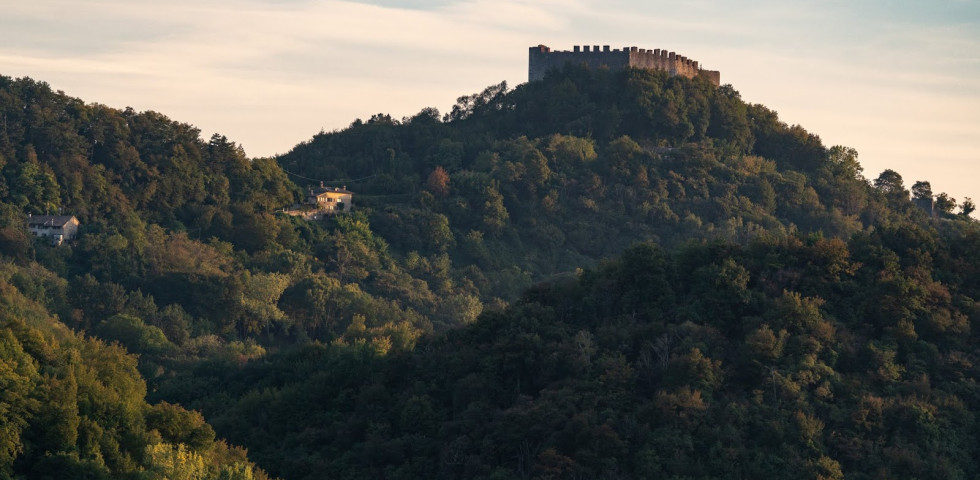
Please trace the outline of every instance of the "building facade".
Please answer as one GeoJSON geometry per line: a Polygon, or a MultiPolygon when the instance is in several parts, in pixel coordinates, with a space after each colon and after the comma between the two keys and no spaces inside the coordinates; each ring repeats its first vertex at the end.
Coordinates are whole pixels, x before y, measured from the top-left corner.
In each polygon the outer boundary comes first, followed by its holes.
{"type": "Polygon", "coordinates": [[[54,245],[60,244],[64,241],[69,241],[76,237],[80,223],[77,218],[73,216],[53,215],[30,215],[28,219],[28,227],[31,233],[39,237],[49,237],[54,245]]]}
{"type": "Polygon", "coordinates": [[[310,188],[306,201],[307,205],[315,205],[317,210],[328,212],[339,212],[350,211],[352,208],[352,198],[353,192],[347,190],[346,186],[342,187],[325,187],[321,181],[320,188],[310,188]]]}
{"type": "Polygon", "coordinates": [[[300,217],[306,220],[319,220],[325,216],[349,212],[353,210],[352,192],[343,187],[326,187],[322,182],[318,188],[310,188],[303,203],[283,208],[282,213],[287,215],[300,217]]]}

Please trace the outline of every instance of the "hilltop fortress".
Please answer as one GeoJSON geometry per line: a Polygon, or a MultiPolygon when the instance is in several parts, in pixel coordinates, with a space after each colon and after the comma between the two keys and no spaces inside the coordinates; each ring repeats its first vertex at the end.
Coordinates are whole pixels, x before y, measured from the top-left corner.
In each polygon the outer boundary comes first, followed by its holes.
{"type": "Polygon", "coordinates": [[[574,51],[553,51],[544,44],[529,48],[529,81],[542,80],[548,70],[563,68],[567,64],[583,64],[592,69],[604,67],[614,70],[624,69],[628,67],[649,69],[663,71],[688,78],[702,76],[716,86],[720,85],[720,72],[700,69],[698,62],[662,49],[651,50],[628,47],[610,50],[610,46],[606,45],[600,50],[600,46],[574,46],[574,51]]]}

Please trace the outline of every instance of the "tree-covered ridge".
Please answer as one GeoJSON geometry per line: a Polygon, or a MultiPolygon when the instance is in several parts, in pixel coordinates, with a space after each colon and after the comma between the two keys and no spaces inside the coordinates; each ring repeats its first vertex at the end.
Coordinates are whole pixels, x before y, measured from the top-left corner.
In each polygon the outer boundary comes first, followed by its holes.
{"type": "Polygon", "coordinates": [[[127,217],[138,216],[143,222],[159,224],[169,229],[200,229],[204,234],[226,238],[232,235],[232,224],[261,221],[256,219],[292,200],[294,187],[269,159],[248,160],[238,146],[217,134],[205,143],[195,127],[170,120],[155,112],[122,111],[96,104],[88,105],[61,92],[52,92],[46,83],[0,76],[0,109],[3,113],[3,122],[0,126],[0,164],[4,174],[0,181],[0,192],[5,202],[26,212],[43,213],[61,209],[76,216],[86,225],[99,224],[107,227],[134,222],[127,217]]]}
{"type": "Polygon", "coordinates": [[[300,200],[302,192],[271,159],[247,159],[238,146],[217,133],[205,142],[194,127],[169,120],[160,114],[88,105],[31,79],[0,79],[0,174],[0,252],[20,261],[37,259],[68,281],[69,287],[52,301],[60,318],[71,327],[98,334],[118,330],[117,326],[101,328],[100,323],[116,314],[128,315],[132,329],[144,324],[162,329],[176,349],[155,349],[150,354],[175,356],[188,340],[227,342],[251,339],[262,333],[290,338],[332,340],[340,338],[359,313],[368,337],[378,336],[379,347],[389,342],[396,348],[407,348],[434,323],[447,325],[474,319],[481,309],[476,288],[450,282],[445,258],[395,260],[386,242],[372,231],[368,219],[360,215],[338,217],[323,225],[275,215],[279,209],[300,200]],[[24,224],[27,214],[59,211],[79,217],[83,225],[79,241],[54,250],[33,241],[24,224]]]}
{"type": "Polygon", "coordinates": [[[301,191],[271,159],[246,159],[241,149],[218,134],[202,141],[198,130],[152,112],[120,111],[74,99],[30,79],[3,79],[4,124],[0,137],[3,252],[21,259],[40,257],[72,285],[56,313],[73,327],[92,332],[108,317],[123,313],[163,330],[169,341],[179,346],[190,338],[212,335],[243,342],[262,334],[278,340],[373,341],[381,348],[410,348],[421,334],[471,322],[485,307],[500,308],[535,281],[613,256],[637,240],[677,246],[692,238],[746,241],[764,232],[819,231],[842,236],[915,214],[899,178],[873,187],[862,179],[854,150],[823,147],[818,138],[797,127],[785,126],[765,107],[744,104],[734,90],[645,71],[611,73],[572,69],[508,92],[503,84],[461,100],[444,122],[430,109],[400,123],[382,115],[338,133],[322,134],[277,161],[297,177],[356,181],[355,212],[319,223],[275,216],[275,210],[300,199],[301,191]],[[23,214],[56,208],[78,216],[84,225],[82,239],[64,250],[36,249],[22,226],[23,214]]]}
{"type": "Polygon", "coordinates": [[[221,394],[183,397],[201,408],[228,437],[253,446],[251,453],[286,478],[825,478],[976,478],[980,439],[976,323],[980,318],[978,271],[974,259],[980,257],[980,231],[975,223],[962,223],[944,232],[908,224],[856,235],[849,241],[818,236],[759,237],[745,245],[722,243],[693,244],[670,254],[651,244],[638,245],[596,269],[536,286],[506,312],[484,314],[476,324],[424,341],[414,351],[380,357],[370,350],[316,346],[234,370],[210,368],[198,378],[227,387],[221,394]],[[268,437],[285,439],[280,445],[261,442],[268,437]],[[241,399],[229,409],[228,396],[241,399]]]}
{"type": "Polygon", "coordinates": [[[138,371],[136,358],[118,345],[107,345],[96,338],[75,334],[48,313],[44,305],[24,294],[21,289],[59,288],[61,281],[36,264],[25,268],[5,262],[0,264],[0,439],[0,478],[61,479],[65,478],[198,479],[246,480],[269,478],[246,459],[245,451],[215,440],[215,432],[200,414],[163,402],[151,406],[145,402],[146,384],[138,371]],[[43,281],[35,281],[30,277],[42,277],[43,281]]]}
{"type": "MultiPolygon", "coordinates": [[[[44,316],[89,337],[115,343],[140,357],[138,363],[113,346],[125,368],[137,368],[150,388],[204,359],[230,358],[240,363],[264,355],[267,349],[312,340],[367,345],[379,352],[411,349],[420,336],[432,330],[432,321],[447,325],[474,320],[482,308],[474,287],[459,287],[449,281],[444,259],[415,259],[415,270],[434,283],[432,289],[393,257],[386,242],[375,234],[364,215],[343,216],[321,225],[274,215],[277,209],[298,200],[301,192],[271,159],[247,159],[239,147],[218,134],[202,141],[199,130],[152,112],[121,111],[75,99],[34,80],[1,78],[0,90],[0,260],[11,265],[15,288],[41,307],[44,316]],[[26,227],[27,214],[60,211],[82,220],[80,239],[56,248],[31,236],[26,227]]],[[[11,447],[7,460],[19,462],[12,472],[29,477],[48,450],[33,451],[11,430],[21,447],[11,447]]],[[[214,463],[213,455],[168,441],[157,454],[193,463],[214,463]]],[[[117,477],[144,470],[153,464],[135,445],[125,466],[91,471],[117,477]]],[[[18,397],[10,407],[27,415],[32,412],[18,397]]],[[[74,468],[68,461],[51,467],[51,475],[74,468]]],[[[97,458],[90,450],[80,457],[83,464],[97,458]]],[[[13,313],[10,322],[26,321],[25,313],[13,313]]],[[[218,475],[218,471],[196,469],[199,474],[218,475]]],[[[51,348],[68,355],[66,344],[51,348]]],[[[24,424],[26,415],[10,419],[24,424]]]]}
{"type": "MultiPolygon", "coordinates": [[[[57,337],[50,350],[64,356],[89,344],[127,379],[143,379],[126,393],[131,422],[121,426],[91,417],[109,444],[82,443],[35,450],[25,427],[10,444],[11,473],[30,478],[41,465],[136,478],[169,464],[193,477],[249,466],[239,450],[207,447],[211,429],[188,407],[201,409],[219,436],[248,447],[251,460],[284,478],[359,477],[567,477],[599,475],[717,477],[732,457],[747,466],[729,476],[748,477],[771,471],[885,475],[907,467],[921,477],[976,474],[956,457],[976,458],[971,431],[922,443],[904,426],[905,403],[920,401],[927,419],[944,419],[959,401],[969,426],[973,410],[972,323],[976,316],[976,223],[952,212],[958,204],[920,180],[911,187],[915,202],[935,200],[935,220],[913,203],[900,175],[890,169],[868,183],[852,149],[826,146],[801,127],[785,125],[766,107],[744,104],[733,89],[644,71],[613,73],[572,68],[510,91],[502,84],[463,98],[445,118],[430,108],[400,122],[380,114],[340,132],[322,133],[278,159],[248,159],[235,143],[157,114],[87,104],[32,80],[0,77],[0,256],[11,295],[33,306],[14,310],[0,331],[22,344],[21,323],[57,337]],[[309,222],[276,213],[320,180],[354,190],[354,212],[309,222]],[[59,209],[82,219],[81,238],[56,248],[26,232],[25,215],[59,209]],[[847,415],[865,394],[880,406],[874,430],[851,432],[847,415]],[[795,438],[802,417],[814,446],[795,438]],[[714,451],[711,462],[685,461],[714,451]]],[[[9,401],[12,425],[57,423],[26,396],[9,401]]],[[[50,402],[71,410],[71,396],[50,402]]]]}
{"type": "MultiPolygon", "coordinates": [[[[818,137],[797,126],[788,126],[766,107],[744,103],[730,86],[716,88],[703,82],[644,70],[613,72],[569,68],[542,81],[523,84],[510,92],[503,83],[473,96],[463,97],[442,122],[431,108],[401,122],[380,114],[340,132],[322,133],[277,160],[288,171],[329,181],[346,182],[361,193],[358,206],[368,207],[372,226],[398,252],[415,252],[425,258],[446,251],[454,266],[464,266],[463,279],[491,287],[481,289],[486,303],[496,296],[509,300],[517,293],[506,288],[586,265],[616,254],[635,241],[650,241],[672,247],[693,239],[723,239],[744,242],[763,232],[816,232],[844,238],[873,226],[921,216],[911,203],[901,177],[873,185],[865,180],[854,149],[824,146],[818,137]]],[[[941,212],[951,215],[955,200],[941,212]]]]}

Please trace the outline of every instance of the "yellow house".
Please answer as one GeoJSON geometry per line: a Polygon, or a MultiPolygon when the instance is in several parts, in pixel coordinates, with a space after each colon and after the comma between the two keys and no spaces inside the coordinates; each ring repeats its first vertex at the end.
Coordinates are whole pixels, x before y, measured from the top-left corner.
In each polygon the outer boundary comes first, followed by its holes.
{"type": "Polygon", "coordinates": [[[316,209],[328,213],[349,212],[352,208],[352,198],[353,192],[347,190],[346,186],[342,187],[325,187],[321,181],[320,188],[310,188],[306,201],[307,204],[316,206],[316,209]]]}

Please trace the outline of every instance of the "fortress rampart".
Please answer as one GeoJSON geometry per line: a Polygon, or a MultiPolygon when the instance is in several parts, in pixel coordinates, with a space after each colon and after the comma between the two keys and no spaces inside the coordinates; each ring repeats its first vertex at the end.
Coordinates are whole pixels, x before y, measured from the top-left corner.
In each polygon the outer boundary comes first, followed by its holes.
{"type": "Polygon", "coordinates": [[[625,47],[621,49],[610,49],[610,46],[574,46],[573,51],[553,51],[544,44],[529,48],[529,81],[542,80],[547,71],[564,67],[568,63],[579,65],[583,64],[592,69],[596,69],[604,67],[613,70],[623,69],[628,67],[652,69],[667,72],[671,75],[679,75],[687,78],[704,77],[716,86],[720,85],[720,72],[701,69],[698,62],[666,50],[657,49],[653,50],[625,47]]]}

